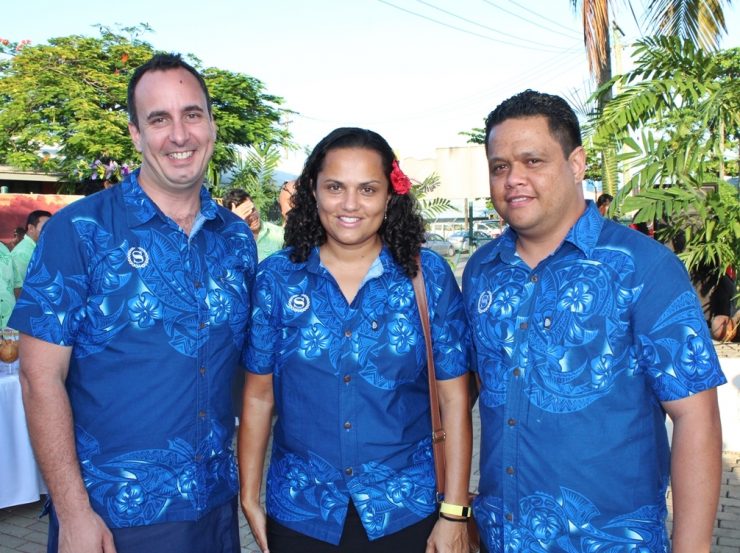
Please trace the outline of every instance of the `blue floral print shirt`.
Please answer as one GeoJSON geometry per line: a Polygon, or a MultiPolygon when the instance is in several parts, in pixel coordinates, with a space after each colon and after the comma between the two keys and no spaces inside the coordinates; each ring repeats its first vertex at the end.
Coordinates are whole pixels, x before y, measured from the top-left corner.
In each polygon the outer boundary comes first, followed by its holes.
{"type": "Polygon", "coordinates": [[[73,411],[77,453],[92,506],[112,528],[197,519],[236,495],[238,485],[232,444],[234,421],[231,399],[231,384],[246,336],[250,305],[249,291],[256,269],[256,250],[251,231],[242,220],[215,203],[204,188],[201,192],[201,209],[189,237],[148,198],[137,182],[138,171],[119,185],[73,203],[56,214],[47,223],[31,262],[21,296],[10,321],[22,332],[51,343],[73,347],[66,384],[73,411]]]}
{"type": "Polygon", "coordinates": [[[682,263],[666,247],[640,233],[601,217],[591,201],[558,249],[532,270],[516,255],[514,230],[476,252],[467,264],[463,278],[464,302],[473,333],[474,364],[482,382],[480,398],[481,428],[480,493],[473,510],[490,553],[537,552],[590,553],[594,552],[667,553],[671,546],[664,526],[670,455],[662,402],[686,397],[725,383],[695,294],[682,263]]]}
{"type": "MultiPolygon", "coordinates": [[[[315,249],[305,263],[291,263],[286,249],[260,262],[254,290],[251,335],[244,366],[256,374],[272,374],[277,418],[273,433],[273,449],[267,479],[266,506],[269,515],[284,525],[306,535],[335,544],[339,543],[350,499],[354,504],[371,541],[402,529],[432,514],[436,508],[425,344],[412,284],[385,247],[371,268],[354,300],[349,305],[332,275],[320,264],[319,249],[315,249]]],[[[467,373],[468,336],[460,291],[448,264],[436,254],[423,248],[421,257],[428,298],[437,378],[443,381],[467,373]]]]}

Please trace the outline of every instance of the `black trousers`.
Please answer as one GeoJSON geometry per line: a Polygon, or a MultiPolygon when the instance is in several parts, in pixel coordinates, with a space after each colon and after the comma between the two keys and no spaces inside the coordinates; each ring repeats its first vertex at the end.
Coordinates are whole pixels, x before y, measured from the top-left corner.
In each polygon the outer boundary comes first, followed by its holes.
{"type": "Polygon", "coordinates": [[[369,540],[354,505],[350,502],[347,516],[339,545],[334,545],[305,535],[288,528],[268,517],[267,524],[267,534],[268,546],[271,553],[390,553],[394,552],[409,553],[424,553],[426,546],[426,542],[437,520],[437,514],[435,513],[415,524],[394,533],[372,541],[369,540]]]}
{"type": "MultiPolygon", "coordinates": [[[[240,553],[238,508],[236,497],[221,506],[215,508],[198,521],[189,521],[165,523],[127,528],[111,529],[117,553],[240,553]]],[[[50,516],[47,553],[58,553],[59,526],[55,511],[51,508],[50,516]]]]}

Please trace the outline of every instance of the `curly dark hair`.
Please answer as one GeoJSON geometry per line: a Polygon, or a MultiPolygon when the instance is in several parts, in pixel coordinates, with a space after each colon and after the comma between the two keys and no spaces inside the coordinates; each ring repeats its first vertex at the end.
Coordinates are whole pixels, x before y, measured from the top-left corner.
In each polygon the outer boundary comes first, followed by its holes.
{"type": "Polygon", "coordinates": [[[558,96],[539,92],[528,89],[507,99],[497,106],[487,117],[485,129],[485,147],[487,152],[491,132],[493,127],[509,119],[543,116],[547,119],[548,127],[551,134],[560,144],[566,159],[575,148],[582,145],[580,126],[576,115],[568,103],[562,98],[558,96]]]}
{"type": "Polygon", "coordinates": [[[381,240],[389,249],[394,259],[411,279],[418,271],[417,257],[424,239],[424,224],[416,199],[410,194],[398,195],[390,184],[390,177],[395,156],[387,141],[377,133],[366,129],[347,127],[336,129],[321,140],[307,158],[302,173],[297,179],[295,191],[290,200],[292,209],[288,212],[285,229],[285,246],[292,248],[290,258],[294,263],[304,262],[314,247],[323,245],[327,239],[326,232],[320,221],[317,205],[314,195],[318,174],[322,169],[325,157],[329,151],[341,148],[356,148],[372,150],[380,155],[391,196],[387,206],[386,217],[378,231],[381,240]]]}

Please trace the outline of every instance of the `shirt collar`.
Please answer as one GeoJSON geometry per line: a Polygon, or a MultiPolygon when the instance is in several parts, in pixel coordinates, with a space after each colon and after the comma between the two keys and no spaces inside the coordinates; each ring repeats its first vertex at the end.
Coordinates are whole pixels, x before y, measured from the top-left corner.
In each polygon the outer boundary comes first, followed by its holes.
{"type": "MultiPolygon", "coordinates": [[[[582,251],[586,257],[590,257],[597,243],[604,221],[593,201],[587,200],[585,210],[568,232],[563,242],[568,242],[582,251]]],[[[513,262],[516,255],[516,248],[517,232],[508,226],[494,247],[481,259],[481,263],[493,262],[498,256],[505,262],[513,262]]]]}
{"type": "Polygon", "coordinates": [[[571,228],[566,236],[565,240],[571,243],[582,251],[589,259],[597,243],[604,223],[604,218],[599,212],[592,200],[586,200],[586,208],[583,213],[571,228]]]}
{"type": "MultiPolygon", "coordinates": [[[[369,280],[379,277],[394,266],[394,261],[391,253],[384,244],[379,255],[372,264],[360,287],[369,280]]],[[[326,271],[325,267],[321,264],[320,259],[319,247],[314,247],[305,263],[306,269],[310,272],[317,273],[326,271]]]]}
{"type": "MultiPolygon", "coordinates": [[[[135,169],[119,186],[126,208],[126,215],[131,226],[137,226],[147,222],[158,214],[166,221],[166,217],[151,199],[147,195],[141,187],[138,181],[140,169],[135,169]]],[[[224,221],[223,215],[219,212],[217,204],[210,195],[205,186],[200,187],[200,211],[196,219],[211,220],[217,217],[224,221]]]]}

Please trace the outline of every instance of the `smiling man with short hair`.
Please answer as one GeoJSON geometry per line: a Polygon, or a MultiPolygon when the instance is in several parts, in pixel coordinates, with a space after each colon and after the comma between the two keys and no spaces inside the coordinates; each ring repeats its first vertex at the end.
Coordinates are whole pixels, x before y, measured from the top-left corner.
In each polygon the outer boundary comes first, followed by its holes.
{"type": "Polygon", "coordinates": [[[250,306],[249,292],[256,267],[256,250],[251,231],[241,219],[215,203],[202,185],[216,136],[207,88],[200,74],[176,54],[158,54],[135,71],[129,84],[129,132],[143,163],[119,185],[78,201],[55,214],[41,238],[10,323],[21,331],[21,380],[32,442],[51,496],[51,514],[48,551],[64,553],[112,552],[123,553],[238,553],[237,468],[232,448],[234,424],[230,385],[245,339],[250,306]]]}
{"type": "Polygon", "coordinates": [[[468,260],[463,277],[463,293],[473,339],[473,363],[480,379],[481,448],[480,493],[474,508],[485,552],[528,551],[567,553],[598,551],[664,553],[672,549],[666,526],[666,490],[671,477],[673,508],[673,553],[708,553],[718,499],[721,470],[721,436],[716,387],[725,382],[687,272],[676,256],[656,241],[601,216],[593,202],[584,200],[582,181],[586,164],[576,115],[562,98],[528,90],[504,101],[488,117],[485,129],[492,204],[509,226],[499,239],[482,247],[468,260]],[[671,452],[665,426],[666,412],[675,424],[671,452]]]}

